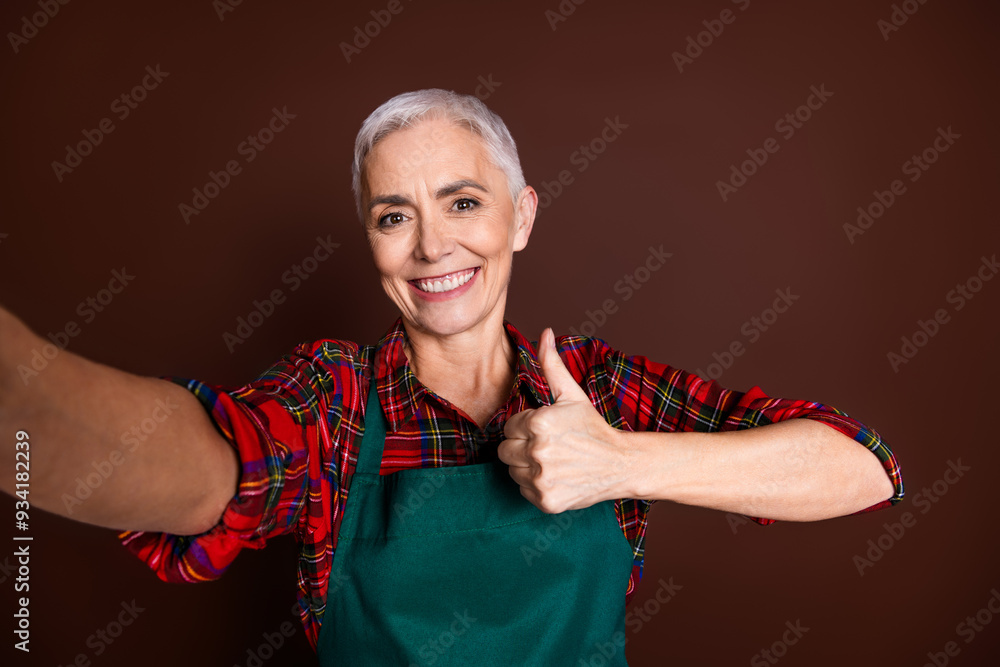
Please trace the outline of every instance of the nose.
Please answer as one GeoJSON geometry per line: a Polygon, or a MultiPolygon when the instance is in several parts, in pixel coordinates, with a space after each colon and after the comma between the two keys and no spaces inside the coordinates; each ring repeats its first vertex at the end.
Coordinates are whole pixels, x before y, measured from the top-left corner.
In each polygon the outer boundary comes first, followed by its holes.
{"type": "Polygon", "coordinates": [[[447,222],[437,215],[421,215],[417,224],[417,241],[415,249],[415,253],[418,259],[423,259],[432,263],[438,262],[453,251],[455,243],[447,222]]]}

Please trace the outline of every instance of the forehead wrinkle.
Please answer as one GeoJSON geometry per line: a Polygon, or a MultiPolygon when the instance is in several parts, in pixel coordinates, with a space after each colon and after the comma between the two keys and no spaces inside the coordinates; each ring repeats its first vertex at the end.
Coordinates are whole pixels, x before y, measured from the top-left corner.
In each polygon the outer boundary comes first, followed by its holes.
{"type": "MultiPolygon", "coordinates": [[[[482,139],[464,127],[459,126],[455,129],[465,130],[459,146],[452,145],[447,141],[429,143],[426,137],[414,137],[418,144],[415,148],[398,146],[393,139],[394,132],[378,143],[371,153],[369,162],[366,166],[366,180],[370,183],[372,175],[382,164],[389,174],[400,176],[391,165],[393,161],[388,155],[404,153],[401,159],[411,167],[411,176],[416,176],[435,199],[446,197],[464,188],[472,188],[492,197],[493,190],[486,186],[480,175],[486,176],[484,169],[498,170],[485,152],[482,139]],[[426,173],[425,169],[412,169],[419,162],[425,167],[439,166],[444,171],[457,171],[459,177],[462,171],[472,171],[471,177],[461,177],[438,187],[431,192],[426,180],[435,175],[426,173]],[[416,158],[408,157],[416,153],[416,158]]],[[[381,204],[400,205],[414,205],[413,199],[397,192],[373,196],[366,208],[370,210],[381,204]]],[[[419,125],[398,131],[404,133],[418,131],[419,125]]]]}
{"type": "Polygon", "coordinates": [[[406,205],[411,204],[410,199],[402,195],[396,194],[391,195],[380,195],[373,198],[368,206],[369,210],[370,210],[381,204],[402,205],[406,205]]]}
{"type": "Polygon", "coordinates": [[[447,184],[438,188],[435,192],[435,198],[439,199],[450,195],[465,188],[470,188],[480,190],[486,194],[490,194],[489,189],[485,186],[474,180],[470,179],[461,179],[447,184]]]}

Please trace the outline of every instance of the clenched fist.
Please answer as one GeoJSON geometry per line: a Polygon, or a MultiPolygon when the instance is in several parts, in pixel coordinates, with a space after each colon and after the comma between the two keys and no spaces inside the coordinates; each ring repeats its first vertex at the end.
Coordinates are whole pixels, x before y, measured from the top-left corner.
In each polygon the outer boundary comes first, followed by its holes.
{"type": "Polygon", "coordinates": [[[553,405],[521,411],[506,422],[504,430],[506,438],[498,447],[498,458],[508,465],[511,477],[519,484],[521,494],[546,514],[584,508],[605,500],[628,497],[629,452],[622,432],[610,426],[595,408],[559,357],[552,328],[546,328],[540,337],[538,356],[542,370],[554,400],[553,405]]]}

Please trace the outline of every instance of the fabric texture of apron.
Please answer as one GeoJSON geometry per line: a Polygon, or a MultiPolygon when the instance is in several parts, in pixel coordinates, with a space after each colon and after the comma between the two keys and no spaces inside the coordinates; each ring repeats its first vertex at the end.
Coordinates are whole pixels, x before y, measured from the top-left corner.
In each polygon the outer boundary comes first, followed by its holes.
{"type": "Polygon", "coordinates": [[[524,498],[502,462],[403,470],[386,476],[379,475],[387,426],[372,373],[358,463],[352,479],[334,556],[317,651],[321,666],[344,665],[505,665],[625,665],[625,595],[633,562],[633,552],[617,521],[613,500],[559,514],[545,514],[524,498]]]}

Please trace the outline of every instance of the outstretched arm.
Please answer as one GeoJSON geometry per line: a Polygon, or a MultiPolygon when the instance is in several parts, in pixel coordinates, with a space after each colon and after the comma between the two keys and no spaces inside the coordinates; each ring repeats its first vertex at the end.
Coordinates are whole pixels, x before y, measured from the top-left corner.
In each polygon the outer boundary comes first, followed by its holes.
{"type": "Polygon", "coordinates": [[[0,306],[0,433],[8,443],[7,454],[0,458],[0,489],[12,495],[15,491],[14,433],[23,429],[30,437],[30,504],[35,507],[85,522],[116,529],[160,531],[183,535],[199,534],[215,526],[236,490],[239,472],[236,452],[217,431],[199,401],[187,390],[166,380],[137,376],[83,358],[63,349],[39,373],[19,373],[18,366],[30,368],[32,352],[49,343],[29,330],[20,320],[0,306]]]}

